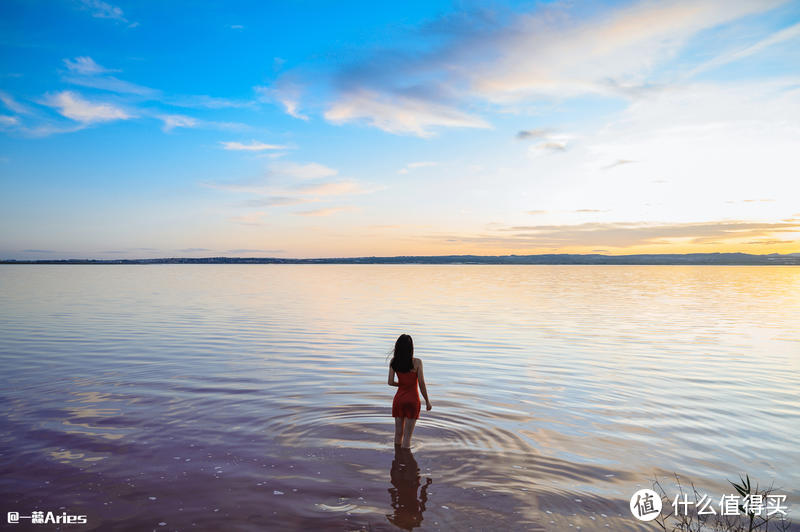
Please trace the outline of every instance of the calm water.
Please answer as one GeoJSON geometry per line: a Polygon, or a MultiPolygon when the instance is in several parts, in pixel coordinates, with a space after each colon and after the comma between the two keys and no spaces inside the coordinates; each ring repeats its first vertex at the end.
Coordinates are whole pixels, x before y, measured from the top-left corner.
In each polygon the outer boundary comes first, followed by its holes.
{"type": "Polygon", "coordinates": [[[796,510],[800,494],[800,267],[285,265],[0,266],[0,460],[2,512],[38,509],[88,514],[89,525],[70,529],[276,529],[395,530],[399,528],[510,530],[654,530],[653,524],[638,524],[627,509],[632,493],[676,472],[715,499],[732,490],[726,481],[746,472],[763,484],[772,482],[796,510]],[[394,455],[390,409],[395,388],[387,387],[387,352],[402,331],[414,336],[417,355],[423,359],[433,411],[421,414],[410,455],[394,455]]]}

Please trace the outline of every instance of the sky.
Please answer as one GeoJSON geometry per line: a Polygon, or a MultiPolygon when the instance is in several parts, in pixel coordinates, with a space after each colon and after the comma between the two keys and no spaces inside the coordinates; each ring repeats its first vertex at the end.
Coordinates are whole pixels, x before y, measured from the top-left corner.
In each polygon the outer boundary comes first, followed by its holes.
{"type": "Polygon", "coordinates": [[[606,254],[718,252],[800,253],[800,1],[680,0],[617,2],[314,2],[225,2],[58,0],[4,0],[0,5],[0,259],[203,257],[331,257],[474,254],[602,253],[606,254]]]}

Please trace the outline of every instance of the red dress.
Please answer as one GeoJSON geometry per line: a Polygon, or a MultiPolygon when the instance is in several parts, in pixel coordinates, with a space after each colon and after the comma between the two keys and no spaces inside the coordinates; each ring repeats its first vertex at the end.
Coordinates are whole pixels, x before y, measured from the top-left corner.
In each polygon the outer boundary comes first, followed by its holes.
{"type": "Polygon", "coordinates": [[[396,373],[399,385],[392,404],[392,417],[397,417],[418,419],[421,407],[418,389],[417,371],[409,371],[396,373]]]}

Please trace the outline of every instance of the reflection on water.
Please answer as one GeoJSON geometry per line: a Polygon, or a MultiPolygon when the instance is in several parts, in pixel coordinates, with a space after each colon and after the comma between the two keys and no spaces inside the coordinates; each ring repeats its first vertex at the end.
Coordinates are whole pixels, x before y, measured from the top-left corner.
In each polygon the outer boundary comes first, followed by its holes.
{"type": "Polygon", "coordinates": [[[122,522],[127,529],[290,530],[496,529],[523,530],[649,530],[629,516],[628,498],[655,475],[678,473],[717,500],[743,472],[778,489],[795,508],[800,496],[800,267],[273,265],[0,266],[0,499],[8,512],[48,509],[87,514],[90,529],[109,529],[122,522]],[[413,439],[414,464],[394,455],[391,404],[395,389],[386,385],[386,354],[401,331],[412,334],[435,409],[421,414],[413,439]]]}
{"type": "Polygon", "coordinates": [[[393,487],[389,489],[393,513],[387,516],[388,521],[401,528],[408,530],[421,526],[428,497],[427,491],[432,479],[428,476],[420,489],[421,480],[419,466],[410,449],[403,448],[395,443],[395,454],[390,473],[391,483],[393,487]]]}

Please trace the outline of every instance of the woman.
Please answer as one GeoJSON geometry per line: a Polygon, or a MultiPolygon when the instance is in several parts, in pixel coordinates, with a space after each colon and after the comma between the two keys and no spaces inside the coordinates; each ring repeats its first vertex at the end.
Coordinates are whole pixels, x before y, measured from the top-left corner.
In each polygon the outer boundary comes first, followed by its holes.
{"type": "Polygon", "coordinates": [[[420,412],[421,405],[417,388],[421,391],[426,403],[426,410],[430,411],[432,406],[429,400],[424,379],[422,360],[413,356],[413,340],[408,334],[401,334],[396,341],[389,370],[388,381],[389,386],[398,386],[392,405],[392,415],[395,419],[395,445],[406,449],[410,448],[411,437],[420,412]],[[398,383],[393,379],[397,373],[398,383]]]}

